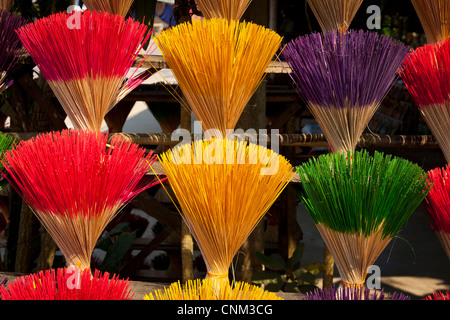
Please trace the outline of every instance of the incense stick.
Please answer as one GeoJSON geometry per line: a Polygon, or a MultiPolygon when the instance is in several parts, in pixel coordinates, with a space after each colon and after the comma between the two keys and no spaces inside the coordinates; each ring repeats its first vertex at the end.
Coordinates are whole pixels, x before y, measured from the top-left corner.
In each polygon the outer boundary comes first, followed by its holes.
{"type": "Polygon", "coordinates": [[[174,283],[162,290],[158,290],[145,296],[144,295],[144,300],[283,300],[274,293],[264,290],[262,288],[243,282],[238,282],[231,286],[228,285],[220,287],[217,291],[217,286],[213,279],[197,279],[193,280],[189,280],[183,285],[179,282],[174,283]]]}
{"type": "Polygon", "coordinates": [[[0,10],[0,94],[12,85],[13,81],[9,76],[10,71],[16,63],[19,56],[24,53],[23,47],[16,33],[17,29],[28,23],[26,20],[8,11],[0,10]]]}
{"type": "Polygon", "coordinates": [[[5,177],[23,198],[52,237],[64,255],[68,266],[75,265],[83,269],[89,268],[92,253],[98,239],[107,225],[137,194],[158,183],[145,183],[144,177],[148,170],[148,166],[156,162],[156,156],[151,152],[146,155],[144,149],[115,135],[108,143],[108,135],[97,132],[63,130],[65,131],[43,134],[26,141],[22,141],[13,149],[5,154],[3,163],[6,171],[5,177]]]}
{"type": "Polygon", "coordinates": [[[134,0],[84,0],[83,2],[86,6],[89,11],[100,11],[125,16],[127,15],[134,0]]]}
{"type": "Polygon", "coordinates": [[[446,165],[446,168],[439,168],[432,170],[428,174],[429,180],[433,187],[428,195],[424,204],[427,210],[427,215],[426,216],[432,228],[435,232],[450,260],[450,165],[446,165]]]}
{"type": "Polygon", "coordinates": [[[224,138],[227,129],[233,130],[248,102],[265,77],[267,68],[281,44],[282,38],[273,31],[252,23],[232,21],[220,19],[201,20],[195,20],[191,23],[185,23],[165,31],[155,37],[155,41],[162,53],[166,62],[173,72],[188,105],[182,104],[189,112],[193,112],[196,120],[201,121],[204,131],[211,130],[217,130],[224,138]]]}
{"type": "Polygon", "coordinates": [[[179,146],[159,156],[160,161],[173,192],[181,208],[181,214],[197,243],[205,261],[209,277],[221,280],[228,280],[228,270],[234,256],[249,235],[293,177],[293,168],[285,158],[264,147],[239,141],[217,139],[210,142],[206,141],[195,141],[189,145],[179,146]]]}
{"type": "Polygon", "coordinates": [[[411,0],[420,20],[426,35],[428,43],[434,43],[449,39],[450,35],[450,25],[449,21],[450,17],[450,2],[445,0],[411,0]]]}
{"type": "Polygon", "coordinates": [[[0,0],[0,10],[9,11],[10,11],[14,2],[14,0],[0,0]]]}
{"type": "Polygon", "coordinates": [[[399,69],[410,50],[407,46],[386,36],[371,32],[349,30],[345,33],[333,31],[326,33],[315,33],[295,39],[286,46],[283,55],[293,71],[292,78],[300,95],[303,99],[320,126],[332,148],[336,152],[354,151],[361,136],[376,111],[397,78],[399,69]]]}
{"type": "Polygon", "coordinates": [[[426,175],[422,168],[406,160],[376,152],[372,158],[365,150],[360,152],[337,153],[321,156],[316,159],[312,159],[297,168],[302,184],[303,189],[299,193],[300,199],[311,216],[335,260],[344,285],[351,286],[362,286],[366,278],[368,267],[374,264],[377,258],[389,242],[398,232],[427,195],[430,188],[426,175]]]}
{"type": "Polygon", "coordinates": [[[239,20],[243,15],[252,1],[253,0],[196,0],[199,9],[202,13],[204,17],[208,19],[217,18],[221,18],[229,20],[239,20]]]}
{"type": "Polygon", "coordinates": [[[308,3],[312,10],[321,27],[323,32],[326,32],[334,30],[340,30],[344,31],[348,30],[355,16],[363,2],[363,0],[335,0],[331,1],[327,0],[308,0],[308,3]]]}
{"type": "Polygon", "coordinates": [[[96,269],[92,275],[90,270],[76,271],[65,268],[41,271],[37,273],[18,277],[7,286],[3,285],[0,288],[0,298],[3,300],[131,300],[134,295],[129,287],[131,282],[127,279],[121,281],[116,274],[111,276],[108,272],[102,273],[96,269]]]}
{"type": "Polygon", "coordinates": [[[450,102],[449,98],[450,90],[449,82],[450,76],[450,40],[426,45],[417,49],[410,54],[410,57],[405,64],[401,77],[414,100],[428,126],[436,138],[447,161],[450,162],[450,126],[448,125],[450,121],[450,102]]]}
{"type": "Polygon", "coordinates": [[[146,71],[127,79],[129,71],[132,67],[137,55],[150,35],[146,26],[129,18],[102,12],[93,12],[85,11],[77,17],[64,13],[54,14],[38,20],[19,29],[18,34],[23,43],[60,102],[76,129],[91,130],[99,131],[106,114],[131,91],[151,75],[146,71]],[[74,28],[68,28],[68,19],[79,19],[79,26],[74,28]]]}

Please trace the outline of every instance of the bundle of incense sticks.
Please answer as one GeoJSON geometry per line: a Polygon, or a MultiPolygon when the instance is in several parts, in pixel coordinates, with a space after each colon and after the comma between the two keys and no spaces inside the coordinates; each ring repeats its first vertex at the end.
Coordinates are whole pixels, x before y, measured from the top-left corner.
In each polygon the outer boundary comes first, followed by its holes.
{"type": "MultiPolygon", "coordinates": [[[[14,146],[15,142],[15,141],[13,137],[7,134],[0,132],[0,159],[3,159],[4,154],[8,151],[14,146]]],[[[6,184],[7,184],[7,180],[3,178],[3,174],[0,177],[0,189],[1,191],[6,184]]],[[[4,173],[4,168],[2,163],[0,163],[0,171],[4,173]]]]}
{"type": "Polygon", "coordinates": [[[108,272],[102,273],[96,269],[92,275],[90,270],[77,271],[66,268],[60,268],[42,271],[38,273],[19,277],[14,281],[0,287],[0,299],[3,300],[131,300],[134,295],[129,287],[131,282],[128,279],[124,280],[119,279],[117,275],[110,276],[108,272]]]}
{"type": "Polygon", "coordinates": [[[157,160],[152,151],[145,155],[146,150],[118,136],[113,136],[108,142],[108,135],[99,132],[63,130],[65,131],[41,134],[34,138],[21,142],[14,148],[6,153],[2,163],[5,167],[5,177],[23,198],[52,237],[64,255],[68,266],[74,265],[84,269],[89,268],[92,253],[100,236],[107,225],[125,205],[129,203],[135,196],[158,182],[147,182],[145,177],[149,167],[157,160]]]}
{"type": "Polygon", "coordinates": [[[409,296],[404,295],[403,293],[399,293],[395,292],[391,294],[386,294],[383,289],[379,291],[375,290],[372,290],[365,286],[363,287],[352,288],[346,287],[338,287],[334,286],[330,289],[315,289],[314,291],[306,293],[303,300],[367,300],[375,301],[388,300],[412,300],[409,296]]]}
{"type": "Polygon", "coordinates": [[[432,170],[428,173],[429,180],[433,187],[429,193],[424,203],[427,210],[427,218],[432,228],[435,232],[450,260],[450,165],[446,165],[446,168],[439,168],[432,170]]]}
{"type": "Polygon", "coordinates": [[[326,33],[315,33],[297,38],[289,43],[283,52],[284,57],[292,69],[293,79],[298,91],[320,126],[332,148],[336,152],[354,151],[361,136],[376,111],[397,78],[399,69],[410,50],[407,46],[386,36],[371,32],[348,30],[348,32],[331,31],[326,33]]]}
{"type": "Polygon", "coordinates": [[[267,68],[281,44],[282,39],[278,34],[271,30],[253,23],[222,19],[195,20],[190,23],[185,23],[169,29],[156,36],[155,40],[178,83],[186,101],[183,105],[188,111],[192,111],[196,119],[202,122],[204,131],[213,130],[224,137],[228,129],[233,130],[248,102],[265,77],[267,68]]]}
{"type": "Polygon", "coordinates": [[[127,15],[134,0],[84,0],[83,2],[86,6],[88,10],[93,11],[100,11],[125,16],[127,15]]]}
{"type": "Polygon", "coordinates": [[[14,0],[0,0],[0,10],[9,11],[10,11],[14,2],[14,0]]]}
{"type": "Polygon", "coordinates": [[[54,14],[38,20],[19,29],[18,35],[65,110],[68,116],[76,129],[100,130],[105,115],[130,92],[149,77],[150,73],[145,71],[137,75],[133,74],[128,80],[127,78],[137,55],[150,36],[147,26],[128,18],[103,12],[94,12],[84,11],[83,13],[77,12],[71,14],[63,13],[54,14]]]}
{"type": "Polygon", "coordinates": [[[361,152],[335,153],[321,156],[316,159],[312,159],[297,168],[303,189],[299,191],[300,199],[311,216],[327,247],[330,251],[335,261],[344,286],[355,287],[364,285],[368,270],[388,244],[397,234],[411,215],[422,202],[431,188],[426,175],[422,168],[406,160],[376,152],[372,158],[366,150],[361,152]]]}
{"type": "Polygon", "coordinates": [[[429,43],[434,43],[449,39],[450,35],[450,2],[446,0],[411,0],[420,20],[429,43]]]}
{"type": "Polygon", "coordinates": [[[433,293],[433,294],[426,297],[422,300],[438,300],[436,301],[443,300],[450,300],[450,292],[448,289],[446,293],[442,292],[433,293]]]}
{"type": "Polygon", "coordinates": [[[213,279],[196,279],[194,280],[189,280],[183,285],[178,282],[172,284],[168,287],[165,287],[164,290],[158,290],[145,296],[144,295],[144,300],[283,300],[274,293],[264,290],[262,288],[243,282],[234,283],[233,286],[226,285],[217,290],[217,285],[213,279]]]}
{"type": "Polygon", "coordinates": [[[208,19],[217,18],[221,18],[231,20],[239,20],[243,15],[252,1],[253,0],[196,0],[197,5],[199,9],[202,13],[204,17],[208,19]]]}
{"type": "Polygon", "coordinates": [[[249,235],[293,177],[293,168],[285,158],[262,146],[247,143],[242,141],[216,139],[212,141],[195,141],[190,144],[179,146],[159,156],[160,161],[168,180],[181,208],[181,214],[198,245],[206,264],[208,277],[228,283],[228,272],[233,258],[249,235]]]}
{"type": "Polygon", "coordinates": [[[344,31],[348,30],[355,16],[363,2],[363,0],[335,0],[331,1],[325,0],[309,0],[307,1],[320,25],[323,32],[326,32],[334,30],[339,30],[344,31]]]}
{"type": "Polygon", "coordinates": [[[26,20],[10,12],[0,9],[0,94],[13,84],[13,80],[8,77],[8,74],[15,64],[19,56],[24,53],[23,45],[22,44],[16,33],[17,29],[28,23],[26,20]]]}
{"type": "Polygon", "coordinates": [[[447,162],[450,162],[450,127],[448,124],[450,120],[450,100],[449,96],[450,92],[450,39],[436,43],[425,45],[413,51],[405,62],[401,77],[419,109],[422,116],[438,142],[447,162]]]}

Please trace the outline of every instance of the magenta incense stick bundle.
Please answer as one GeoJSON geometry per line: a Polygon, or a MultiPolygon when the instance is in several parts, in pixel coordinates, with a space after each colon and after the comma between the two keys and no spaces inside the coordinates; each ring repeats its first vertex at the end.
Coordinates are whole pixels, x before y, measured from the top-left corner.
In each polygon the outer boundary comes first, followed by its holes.
{"type": "Polygon", "coordinates": [[[52,237],[64,255],[68,266],[74,265],[84,269],[89,268],[91,255],[99,238],[107,225],[125,205],[129,203],[137,194],[160,182],[147,182],[145,177],[149,167],[157,160],[153,152],[146,154],[146,150],[118,136],[114,136],[108,140],[108,135],[100,132],[68,130],[61,131],[41,135],[26,141],[22,141],[13,149],[6,153],[3,162],[6,172],[5,177],[23,198],[52,237]]]}
{"type": "Polygon", "coordinates": [[[54,92],[76,129],[100,130],[105,115],[125,96],[149,77],[150,73],[146,71],[139,74],[133,74],[131,78],[127,78],[137,56],[151,34],[146,26],[129,18],[104,12],[92,12],[87,11],[70,14],[58,13],[38,20],[19,29],[18,34],[24,45],[54,92]]]}

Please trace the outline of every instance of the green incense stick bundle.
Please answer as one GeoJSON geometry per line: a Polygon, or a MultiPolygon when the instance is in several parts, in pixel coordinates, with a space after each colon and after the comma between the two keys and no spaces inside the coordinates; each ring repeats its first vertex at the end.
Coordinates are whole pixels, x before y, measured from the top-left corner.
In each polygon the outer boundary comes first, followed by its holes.
{"type": "Polygon", "coordinates": [[[303,187],[299,194],[302,202],[307,209],[335,260],[344,285],[351,287],[360,286],[364,284],[368,268],[373,264],[384,249],[400,230],[411,215],[426,197],[430,189],[426,174],[422,168],[406,160],[377,152],[372,156],[366,151],[352,153],[337,153],[325,155],[311,160],[297,168],[303,187]]]}

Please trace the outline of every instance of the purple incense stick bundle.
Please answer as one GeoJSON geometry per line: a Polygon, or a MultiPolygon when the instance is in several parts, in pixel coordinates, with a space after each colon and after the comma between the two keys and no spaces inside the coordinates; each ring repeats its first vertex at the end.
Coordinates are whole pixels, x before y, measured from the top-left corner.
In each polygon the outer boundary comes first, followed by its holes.
{"type": "Polygon", "coordinates": [[[383,289],[381,290],[372,290],[367,287],[338,287],[334,286],[330,289],[316,289],[313,291],[305,294],[303,300],[360,300],[373,300],[371,301],[380,300],[411,300],[410,296],[407,296],[402,293],[398,293],[386,294],[383,289]]]}
{"type": "Polygon", "coordinates": [[[8,74],[17,61],[19,55],[24,52],[22,44],[16,33],[16,29],[17,29],[28,23],[26,20],[12,13],[0,9],[0,94],[13,84],[13,80],[8,78],[8,74]]]}
{"type": "Polygon", "coordinates": [[[349,30],[345,33],[334,31],[323,33],[315,33],[297,38],[289,43],[282,53],[292,70],[292,78],[295,83],[300,94],[305,101],[324,133],[334,152],[354,151],[359,139],[376,111],[397,78],[399,69],[411,49],[402,43],[374,32],[349,30]]]}

